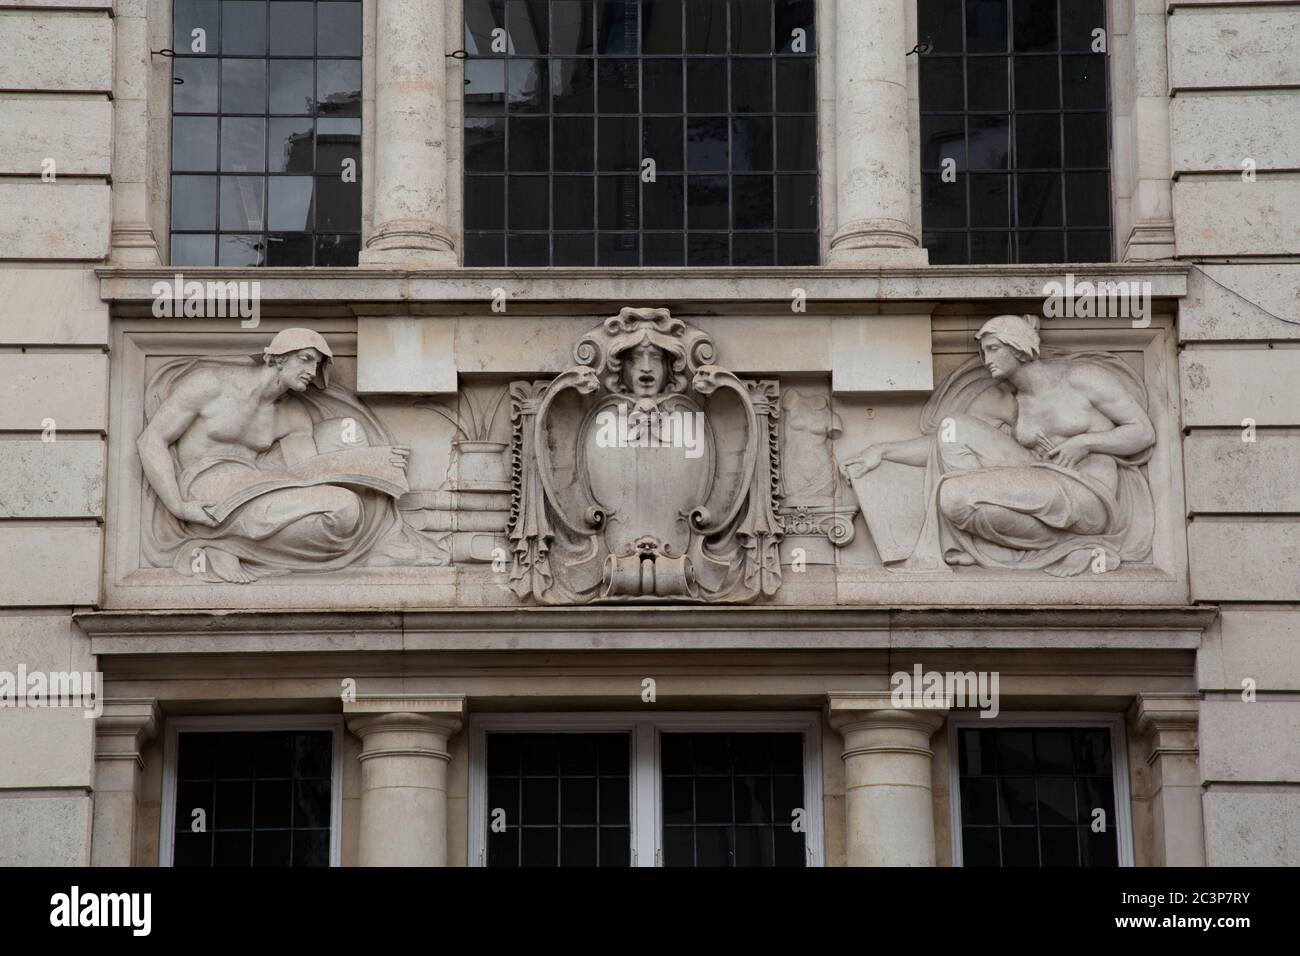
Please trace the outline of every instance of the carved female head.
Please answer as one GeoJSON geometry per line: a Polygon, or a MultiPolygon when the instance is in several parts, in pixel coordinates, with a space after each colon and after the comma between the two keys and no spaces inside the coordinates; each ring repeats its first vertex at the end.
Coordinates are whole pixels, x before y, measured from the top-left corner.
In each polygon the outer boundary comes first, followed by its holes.
{"type": "Polygon", "coordinates": [[[993,378],[1002,379],[1014,372],[1020,365],[1037,360],[1040,354],[1040,342],[1036,318],[1030,315],[999,315],[987,321],[976,334],[985,365],[993,378]]]}

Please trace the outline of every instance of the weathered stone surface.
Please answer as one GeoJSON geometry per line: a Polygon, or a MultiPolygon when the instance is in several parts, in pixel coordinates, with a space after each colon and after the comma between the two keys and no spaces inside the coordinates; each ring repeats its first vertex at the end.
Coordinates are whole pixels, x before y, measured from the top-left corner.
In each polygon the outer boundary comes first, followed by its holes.
{"type": "Polygon", "coordinates": [[[1257,690],[1300,691],[1300,611],[1294,608],[1232,606],[1222,608],[1220,625],[1206,632],[1197,656],[1198,685],[1205,690],[1229,690],[1238,694],[1246,688],[1242,681],[1251,680],[1257,690]]]}
{"type": "Polygon", "coordinates": [[[0,345],[106,345],[108,341],[108,308],[99,298],[99,282],[90,268],[23,268],[7,266],[0,271],[0,345]]]}
{"type": "Polygon", "coordinates": [[[1300,113],[1300,89],[1266,93],[1183,93],[1170,101],[1174,171],[1230,170],[1241,172],[1247,159],[1253,160],[1257,170],[1291,169],[1300,168],[1300,129],[1290,119],[1300,113]]]}
{"type": "Polygon", "coordinates": [[[108,186],[89,183],[11,182],[0,183],[0,207],[8,211],[0,222],[0,259],[69,259],[88,260],[101,259],[107,254],[110,228],[110,190],[108,186]]]}
{"type": "Polygon", "coordinates": [[[32,441],[0,441],[0,518],[102,517],[103,513],[104,481],[104,449],[102,441],[32,441]]]}
{"type": "Polygon", "coordinates": [[[1264,173],[1251,182],[1242,182],[1238,177],[1184,178],[1174,184],[1173,195],[1176,240],[1179,254],[1185,256],[1276,255],[1300,253],[1300,229],[1295,228],[1300,219],[1300,176],[1288,173],[1264,173]]]}
{"type": "Polygon", "coordinates": [[[0,793],[0,866],[87,866],[89,862],[92,804],[90,796],[55,792],[41,796],[10,796],[0,793]]]}
{"type": "Polygon", "coordinates": [[[1300,787],[1257,789],[1210,786],[1203,797],[1206,838],[1206,864],[1211,867],[1234,866],[1300,866],[1300,787]]]}
{"type": "Polygon", "coordinates": [[[931,326],[929,314],[908,316],[892,315],[833,319],[831,325],[832,391],[836,394],[886,392],[930,391],[934,386],[931,346],[931,326]]]}
{"type": "Polygon", "coordinates": [[[21,10],[0,12],[0,48],[7,52],[0,62],[0,89],[14,90],[111,91],[113,42],[112,19],[102,15],[81,15],[59,12],[21,10]]]}
{"type": "Polygon", "coordinates": [[[1275,262],[1231,264],[1197,264],[1188,275],[1188,295],[1179,304],[1179,334],[1183,341],[1274,339],[1300,339],[1300,264],[1275,262]]]}
{"type": "Polygon", "coordinates": [[[108,369],[107,356],[101,353],[6,353],[0,354],[0,430],[41,431],[50,426],[46,419],[52,419],[56,430],[104,430],[107,426],[105,409],[108,369]]]}
{"type": "Polygon", "coordinates": [[[25,663],[28,670],[63,671],[93,669],[93,660],[89,655],[89,638],[74,629],[68,616],[62,613],[40,613],[18,614],[8,612],[0,618],[0,671],[15,672],[19,663],[25,663]]]}
{"type": "Polygon", "coordinates": [[[33,789],[49,787],[91,787],[95,721],[87,716],[83,707],[6,707],[0,714],[4,722],[4,732],[0,734],[0,789],[33,789]]]}
{"type": "Polygon", "coordinates": [[[1288,86],[1300,84],[1300,20],[1288,6],[1268,8],[1209,8],[1202,10],[1177,9],[1168,21],[1168,40],[1170,81],[1173,89],[1288,86]]]}
{"type": "Polygon", "coordinates": [[[46,525],[0,523],[0,606],[88,605],[98,603],[102,530],[97,527],[52,524],[46,525]]]}
{"type": "Polygon", "coordinates": [[[1241,428],[1245,419],[1250,419],[1258,426],[1300,426],[1300,389],[1295,388],[1295,377],[1300,366],[1300,349],[1241,348],[1229,349],[1199,348],[1183,351],[1180,357],[1181,389],[1183,400],[1183,421],[1185,426],[1217,426],[1241,428]]]}
{"type": "Polygon", "coordinates": [[[1199,736],[1201,770],[1205,780],[1215,782],[1277,782],[1300,783],[1300,701],[1290,700],[1281,701],[1257,698],[1253,703],[1234,698],[1230,700],[1203,700],[1200,709],[1199,736]],[[1242,746],[1243,741],[1250,741],[1250,746],[1242,746]]]}
{"type": "Polygon", "coordinates": [[[1253,441],[1243,441],[1241,431],[1228,435],[1194,432],[1184,440],[1184,461],[1187,478],[1188,508],[1191,512],[1265,513],[1300,512],[1300,431],[1288,430],[1284,432],[1256,431],[1253,441]]]}
{"type": "Polygon", "coordinates": [[[357,390],[359,394],[378,393],[453,394],[458,388],[458,378],[454,320],[405,316],[390,317],[359,317],[357,323],[357,390]]]}
{"type": "Polygon", "coordinates": [[[110,172],[112,105],[107,99],[77,98],[67,100],[0,95],[0,175],[39,175],[49,172],[56,176],[75,175],[104,176],[110,172]],[[46,160],[53,160],[53,167],[47,164],[46,160]]]}
{"type": "Polygon", "coordinates": [[[1223,518],[1201,518],[1189,524],[1188,535],[1192,596],[1194,600],[1213,601],[1293,601],[1300,595],[1300,519],[1270,518],[1255,520],[1238,520],[1223,518]]]}

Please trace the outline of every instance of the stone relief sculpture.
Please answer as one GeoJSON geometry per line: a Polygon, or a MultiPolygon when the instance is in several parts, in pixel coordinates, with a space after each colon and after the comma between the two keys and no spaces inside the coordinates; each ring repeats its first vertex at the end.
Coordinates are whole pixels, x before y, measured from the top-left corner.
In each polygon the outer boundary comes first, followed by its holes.
{"type": "Polygon", "coordinates": [[[843,489],[832,443],[842,432],[842,424],[827,395],[804,395],[796,389],[788,389],[782,396],[782,441],[781,504],[778,512],[787,538],[793,535],[808,537],[822,535],[835,547],[845,547],[855,536],[854,521],[858,508],[843,501],[843,489]]]}
{"type": "Polygon", "coordinates": [[[149,562],[208,580],[245,584],[272,574],[333,571],[357,563],[422,565],[447,564],[448,555],[441,541],[403,527],[394,500],[408,490],[405,473],[409,449],[395,445],[383,425],[352,392],[327,382],[332,353],[323,337],[309,329],[285,329],[260,354],[247,358],[192,358],[169,361],[156,372],[146,389],[146,426],[136,442],[149,492],[143,546],[149,562]]]}
{"type": "Polygon", "coordinates": [[[909,553],[891,555],[881,547],[882,560],[900,559],[902,570],[937,570],[947,565],[1005,569],[1039,569],[1063,578],[1088,570],[1105,571],[1149,558],[1154,529],[1154,509],[1149,484],[1141,470],[1155,443],[1155,432],[1146,409],[1146,390],[1139,376],[1113,354],[1098,352],[1071,352],[1042,348],[1033,316],[1002,315],[987,321],[976,335],[982,353],[953,371],[939,386],[921,413],[921,437],[872,445],[844,464],[870,528],[889,526],[892,515],[882,513],[880,481],[872,476],[887,461],[925,469],[920,528],[909,553]]]}
{"type": "Polygon", "coordinates": [[[582,338],[574,348],[575,365],[549,381],[515,382],[510,385],[512,426],[511,585],[517,595],[543,603],[745,601],[774,593],[780,584],[780,526],[775,511],[779,467],[776,431],[780,405],[777,382],[742,380],[713,362],[714,346],[707,334],[662,310],[625,308],[582,338]]]}

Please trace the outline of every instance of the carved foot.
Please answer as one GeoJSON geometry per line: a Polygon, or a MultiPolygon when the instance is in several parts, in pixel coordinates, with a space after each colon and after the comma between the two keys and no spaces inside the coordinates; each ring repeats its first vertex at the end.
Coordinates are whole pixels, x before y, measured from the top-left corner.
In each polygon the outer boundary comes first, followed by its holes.
{"type": "Polygon", "coordinates": [[[206,559],[211,572],[223,580],[230,583],[250,583],[258,579],[258,575],[247,569],[237,557],[229,553],[209,547],[204,549],[206,559]]]}
{"type": "Polygon", "coordinates": [[[1062,578],[1075,576],[1086,570],[1092,562],[1093,554],[1091,550],[1077,550],[1067,555],[1059,561],[1052,565],[1044,568],[1045,573],[1062,578]]]}
{"type": "Polygon", "coordinates": [[[953,566],[974,566],[976,562],[972,556],[962,551],[949,551],[944,558],[946,563],[953,566]]]}

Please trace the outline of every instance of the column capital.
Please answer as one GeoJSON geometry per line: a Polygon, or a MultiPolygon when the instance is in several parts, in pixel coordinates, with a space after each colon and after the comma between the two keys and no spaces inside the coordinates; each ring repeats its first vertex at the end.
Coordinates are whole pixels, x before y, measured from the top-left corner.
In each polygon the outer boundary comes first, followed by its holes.
{"type": "Polygon", "coordinates": [[[466,698],[462,695],[378,695],[360,697],[343,703],[343,710],[349,729],[363,740],[374,733],[396,731],[432,732],[449,738],[461,730],[466,709],[466,698]]]}
{"type": "Polygon", "coordinates": [[[948,696],[937,706],[902,708],[895,705],[891,691],[875,692],[845,692],[828,694],[826,712],[833,728],[842,735],[859,729],[899,729],[923,732],[928,737],[942,726],[952,706],[952,699],[948,696]]]}
{"type": "Polygon", "coordinates": [[[103,713],[96,719],[96,750],[95,755],[97,760],[131,760],[143,769],[143,761],[139,753],[143,745],[157,733],[161,723],[161,712],[155,698],[117,698],[104,700],[103,713]]]}
{"type": "Polygon", "coordinates": [[[1194,756],[1198,754],[1197,738],[1200,698],[1198,694],[1154,692],[1137,694],[1130,708],[1130,714],[1141,736],[1147,741],[1149,748],[1148,765],[1165,756],[1181,755],[1194,756]]]}

